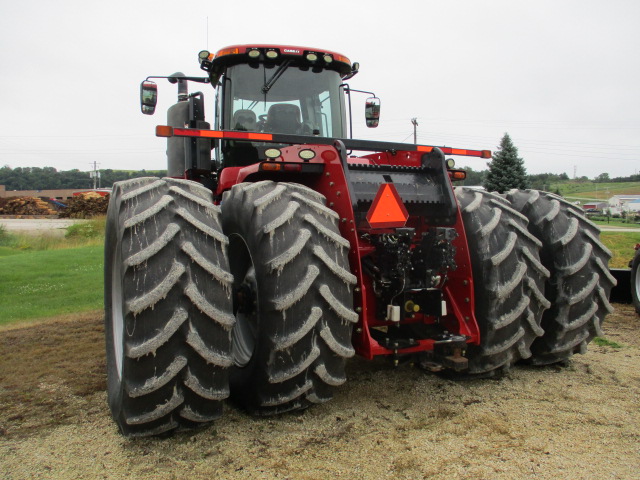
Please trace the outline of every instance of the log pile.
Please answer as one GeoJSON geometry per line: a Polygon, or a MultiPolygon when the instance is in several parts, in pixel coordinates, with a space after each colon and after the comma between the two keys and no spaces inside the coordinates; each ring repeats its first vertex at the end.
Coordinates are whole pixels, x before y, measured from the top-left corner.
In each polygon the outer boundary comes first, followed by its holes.
{"type": "Polygon", "coordinates": [[[0,209],[0,215],[57,215],[58,212],[48,203],[40,198],[30,197],[19,197],[7,201],[0,209]]]}
{"type": "Polygon", "coordinates": [[[89,218],[100,215],[105,215],[107,211],[109,200],[109,196],[103,196],[94,192],[88,192],[77,195],[67,201],[66,200],[67,208],[59,211],[59,216],[62,218],[89,218]]]}

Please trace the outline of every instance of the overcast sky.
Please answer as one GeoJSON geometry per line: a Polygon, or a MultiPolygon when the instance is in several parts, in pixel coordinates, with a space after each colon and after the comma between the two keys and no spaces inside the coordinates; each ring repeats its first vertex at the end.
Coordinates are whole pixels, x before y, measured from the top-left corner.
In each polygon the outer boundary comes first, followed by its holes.
{"type": "MultiPolygon", "coordinates": [[[[164,124],[166,108],[175,101],[176,87],[162,81],[159,86],[160,101],[156,116],[142,116],[139,106],[139,84],[147,75],[167,75],[177,71],[200,76],[196,53],[239,43],[270,43],[309,46],[336,51],[361,64],[360,73],[350,81],[352,88],[375,91],[382,103],[380,128],[366,129],[361,106],[356,104],[355,137],[393,141],[412,141],[412,117],[418,120],[418,143],[494,151],[505,131],[510,134],[529,173],[553,172],[592,178],[604,172],[617,177],[640,172],[640,4],[637,0],[523,1],[511,0],[333,1],[310,2],[290,1],[63,1],[0,0],[0,165],[89,170],[94,160],[101,169],[166,169],[165,140],[154,137],[155,124],[164,124]]],[[[485,160],[458,158],[458,164],[484,169],[485,160]]],[[[212,87],[204,85],[208,109],[212,113],[212,87]]]]}

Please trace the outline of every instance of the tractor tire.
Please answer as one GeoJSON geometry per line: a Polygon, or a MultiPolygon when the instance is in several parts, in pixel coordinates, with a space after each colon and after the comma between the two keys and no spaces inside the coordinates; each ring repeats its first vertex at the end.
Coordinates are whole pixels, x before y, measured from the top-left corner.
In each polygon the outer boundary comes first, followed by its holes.
{"type": "Polygon", "coordinates": [[[539,260],[540,242],[528,232],[526,219],[511,207],[510,203],[499,195],[458,186],[455,191],[460,207],[467,239],[473,275],[476,320],[480,330],[480,345],[468,345],[469,374],[486,376],[506,372],[514,362],[531,357],[530,346],[538,336],[543,334],[540,324],[543,312],[550,306],[543,293],[544,285],[549,273],[539,260]]]}
{"type": "Polygon", "coordinates": [[[601,335],[601,325],[606,315],[613,310],[608,299],[612,287],[617,283],[607,268],[612,253],[599,241],[599,228],[586,218],[581,209],[554,194],[533,190],[512,190],[506,193],[506,198],[523,214],[529,219],[529,231],[542,242],[541,261],[551,273],[545,288],[545,295],[552,305],[544,314],[542,324],[545,334],[534,342],[529,363],[536,365],[544,365],[565,362],[575,353],[585,353],[588,343],[596,336],[601,335]]]}
{"type": "Polygon", "coordinates": [[[237,321],[232,333],[232,355],[234,364],[230,374],[231,399],[253,415],[268,415],[306,408],[311,404],[325,402],[332,398],[333,388],[345,382],[345,359],[354,355],[351,339],[352,328],[359,316],[353,309],[352,287],[357,278],[350,273],[347,254],[351,244],[339,234],[337,213],[325,206],[324,196],[300,184],[263,182],[238,184],[224,194],[222,202],[222,226],[229,239],[229,254],[231,271],[234,276],[234,311],[237,321]]]}
{"type": "Polygon", "coordinates": [[[234,322],[231,295],[232,276],[229,272],[226,250],[228,242],[219,225],[219,207],[213,205],[211,192],[198,183],[175,179],[141,178],[115,183],[112,192],[107,217],[105,251],[105,321],[107,364],[108,402],[115,421],[125,436],[148,436],[204,425],[222,414],[222,402],[229,394],[228,373],[231,362],[231,332],[234,322]]]}
{"type": "Polygon", "coordinates": [[[640,314],[640,249],[637,249],[635,255],[633,259],[630,263],[631,269],[630,277],[632,301],[634,306],[637,313],[640,314]]]}

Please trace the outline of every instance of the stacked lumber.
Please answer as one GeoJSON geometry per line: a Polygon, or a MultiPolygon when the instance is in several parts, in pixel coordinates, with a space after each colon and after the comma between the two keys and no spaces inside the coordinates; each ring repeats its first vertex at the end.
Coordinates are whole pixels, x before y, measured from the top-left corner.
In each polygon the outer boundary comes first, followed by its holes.
{"type": "Polygon", "coordinates": [[[62,218],[89,218],[100,215],[105,215],[107,211],[109,200],[109,196],[103,196],[95,192],[88,192],[77,195],[66,201],[67,207],[59,212],[59,216],[62,218]]]}
{"type": "Polygon", "coordinates": [[[0,209],[0,215],[55,215],[59,212],[52,208],[50,204],[40,198],[32,197],[19,197],[7,201],[0,209]]]}

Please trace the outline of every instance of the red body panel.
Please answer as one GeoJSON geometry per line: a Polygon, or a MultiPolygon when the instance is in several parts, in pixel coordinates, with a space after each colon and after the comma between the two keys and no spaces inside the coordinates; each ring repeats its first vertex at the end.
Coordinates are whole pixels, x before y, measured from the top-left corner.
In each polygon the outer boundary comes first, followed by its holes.
{"type": "MultiPolygon", "coordinates": [[[[363,357],[370,359],[378,355],[390,355],[396,352],[379,344],[370,334],[370,327],[388,326],[389,322],[380,321],[375,316],[376,297],[373,293],[371,279],[362,271],[362,258],[374,252],[375,248],[359,237],[346,178],[338,153],[334,147],[323,145],[304,145],[304,149],[313,149],[318,153],[310,163],[324,163],[324,173],[314,176],[307,185],[326,196],[328,206],[340,215],[340,232],[351,244],[349,255],[351,271],[357,278],[357,284],[354,289],[354,306],[359,315],[359,321],[354,332],[353,343],[356,352],[363,357]],[[323,152],[334,152],[335,155],[324,155],[328,160],[323,159],[323,152]]],[[[473,280],[465,233],[459,211],[455,227],[459,237],[453,242],[457,249],[455,258],[458,268],[450,273],[443,289],[448,314],[441,320],[448,331],[468,337],[468,343],[479,344],[479,330],[474,314],[473,280]]],[[[218,194],[254,175],[253,181],[266,172],[259,172],[259,163],[245,167],[230,167],[223,170],[219,180],[218,194]]],[[[381,164],[387,162],[392,158],[400,164],[411,166],[419,165],[419,152],[399,152],[394,156],[383,153],[348,159],[354,163],[372,163],[381,164]]],[[[401,350],[403,354],[433,350],[434,340],[420,340],[418,346],[401,350]]],[[[297,155],[300,145],[282,149],[282,160],[290,162],[300,161],[297,155]]],[[[421,225],[419,219],[410,218],[409,222],[419,230],[427,229],[428,225],[421,225]]],[[[430,323],[432,319],[419,314],[415,320],[430,323]]]]}
{"type": "MultiPolygon", "coordinates": [[[[263,171],[260,165],[279,162],[323,165],[322,172],[293,178],[295,182],[303,183],[326,196],[327,206],[337,212],[340,218],[339,225],[341,235],[350,242],[349,260],[351,269],[357,280],[354,290],[354,307],[359,317],[353,336],[353,346],[358,354],[368,359],[381,355],[392,355],[398,352],[383,346],[372,337],[371,328],[390,326],[390,322],[376,318],[376,301],[371,278],[363,272],[362,259],[375,252],[375,248],[365,239],[360,237],[359,233],[392,233],[393,229],[372,229],[367,225],[357,225],[347,181],[339,152],[334,146],[322,144],[298,144],[280,149],[282,155],[277,159],[242,167],[226,167],[221,172],[216,193],[218,197],[234,185],[246,181],[257,181],[269,178],[284,181],[292,181],[284,177],[278,178],[279,172],[263,171]],[[302,149],[313,149],[316,153],[316,157],[307,162],[302,162],[297,153],[302,149]]],[[[428,324],[438,321],[450,333],[466,336],[469,344],[480,344],[480,334],[474,311],[473,277],[466,236],[459,208],[454,227],[459,236],[452,242],[456,248],[455,261],[457,268],[449,273],[442,289],[444,300],[447,306],[447,314],[440,319],[418,313],[403,322],[420,322],[428,324]]],[[[396,165],[414,167],[420,166],[424,149],[433,147],[425,147],[412,151],[381,152],[347,159],[349,164],[396,165]]],[[[434,350],[435,341],[431,339],[417,340],[418,345],[402,349],[400,353],[407,354],[434,350]]],[[[426,225],[421,218],[410,216],[406,225],[415,229],[417,235],[431,228],[439,225],[426,225]]],[[[197,131],[216,138],[238,138],[238,132],[197,131]]],[[[196,131],[188,129],[177,129],[176,135],[193,136],[196,131]]],[[[481,151],[456,149],[469,155],[480,156],[481,151]]],[[[251,137],[254,133],[241,133],[249,140],[266,140],[251,137]]]]}

